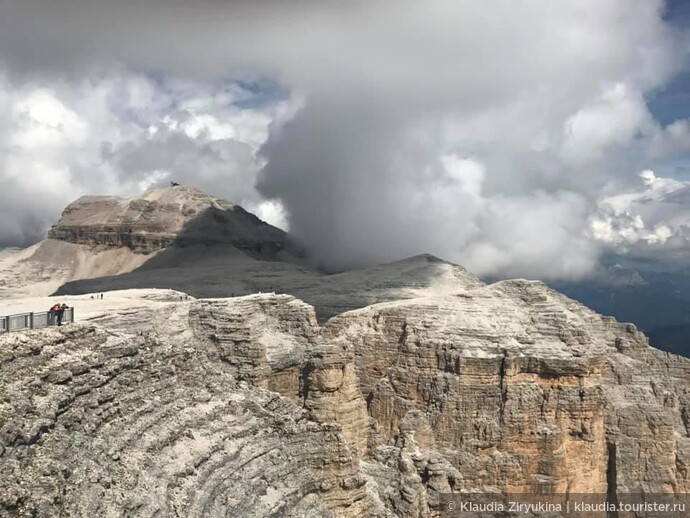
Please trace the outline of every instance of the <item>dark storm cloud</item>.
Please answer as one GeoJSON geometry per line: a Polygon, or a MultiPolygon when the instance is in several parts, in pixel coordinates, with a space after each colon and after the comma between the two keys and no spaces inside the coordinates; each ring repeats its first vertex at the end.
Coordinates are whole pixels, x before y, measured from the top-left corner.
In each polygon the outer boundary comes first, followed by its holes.
{"type": "MultiPolygon", "coordinates": [[[[305,105],[287,125],[277,123],[260,156],[267,162],[258,179],[259,193],[283,203],[292,230],[306,242],[321,265],[338,268],[429,252],[460,262],[480,273],[561,276],[584,275],[595,263],[601,247],[589,230],[603,188],[619,188],[646,166],[644,152],[671,155],[683,147],[683,134],[660,127],[647,108],[645,96],[670,80],[685,53],[683,35],[664,21],[662,1],[612,0],[497,2],[430,0],[322,2],[312,1],[157,1],[30,0],[0,3],[0,57],[12,82],[91,79],[110,69],[156,71],[164,80],[172,75],[212,82],[224,77],[254,80],[266,77],[290,90],[305,105]]],[[[130,120],[101,113],[98,103],[69,102],[70,93],[60,92],[59,101],[76,109],[89,127],[109,128],[108,139],[81,138],[78,120],[72,126],[72,147],[101,149],[104,140],[115,143],[95,177],[155,181],[161,170],[194,178],[193,165],[197,159],[205,188],[227,189],[221,166],[227,160],[229,177],[240,178],[237,194],[260,203],[259,195],[249,189],[257,167],[241,144],[253,145],[262,140],[242,138],[222,126],[224,113],[217,103],[193,113],[193,123],[172,125],[145,87],[131,87],[142,102],[133,102],[130,120]],[[145,120],[148,112],[158,136],[135,131],[130,122],[145,120]]],[[[269,113],[280,121],[290,109],[269,113]]],[[[64,162],[72,172],[81,166],[64,162]]]]}

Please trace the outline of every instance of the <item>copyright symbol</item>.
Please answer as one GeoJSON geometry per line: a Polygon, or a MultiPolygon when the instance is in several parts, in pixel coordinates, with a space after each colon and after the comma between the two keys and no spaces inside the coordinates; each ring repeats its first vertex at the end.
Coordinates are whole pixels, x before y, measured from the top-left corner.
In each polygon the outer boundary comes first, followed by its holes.
{"type": "Polygon", "coordinates": [[[455,502],[452,501],[447,504],[447,507],[449,511],[454,511],[456,507],[455,502]]]}

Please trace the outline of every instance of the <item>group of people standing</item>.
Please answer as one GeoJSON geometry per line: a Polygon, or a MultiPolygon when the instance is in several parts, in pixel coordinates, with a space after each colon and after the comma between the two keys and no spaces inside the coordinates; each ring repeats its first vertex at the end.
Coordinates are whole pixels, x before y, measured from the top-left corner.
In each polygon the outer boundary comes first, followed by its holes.
{"type": "Polygon", "coordinates": [[[69,307],[64,303],[61,304],[57,303],[51,307],[49,311],[50,319],[51,322],[56,322],[58,326],[62,326],[62,321],[64,317],[64,313],[69,307]]]}

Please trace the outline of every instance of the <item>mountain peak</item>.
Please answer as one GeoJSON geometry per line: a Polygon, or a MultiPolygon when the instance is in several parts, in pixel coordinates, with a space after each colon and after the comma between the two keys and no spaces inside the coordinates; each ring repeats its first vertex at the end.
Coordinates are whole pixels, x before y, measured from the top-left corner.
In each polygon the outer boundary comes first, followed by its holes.
{"type": "Polygon", "coordinates": [[[274,254],[286,247],[287,236],[285,232],[264,222],[238,205],[208,194],[194,187],[186,186],[173,186],[149,190],[141,195],[125,198],[113,196],[85,196],[68,205],[57,224],[49,232],[48,238],[79,244],[110,248],[127,247],[137,252],[154,252],[173,245],[185,246],[196,245],[230,244],[242,249],[261,254],[274,254]]]}

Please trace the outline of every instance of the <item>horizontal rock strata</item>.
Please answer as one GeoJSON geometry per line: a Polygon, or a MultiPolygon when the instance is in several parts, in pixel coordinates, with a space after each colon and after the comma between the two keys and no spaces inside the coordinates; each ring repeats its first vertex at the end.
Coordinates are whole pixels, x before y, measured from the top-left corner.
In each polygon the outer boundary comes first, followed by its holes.
{"type": "Polygon", "coordinates": [[[140,196],[127,199],[110,196],[85,196],[70,204],[64,211],[59,221],[49,232],[48,238],[94,247],[125,248],[142,253],[154,252],[176,245],[181,246],[227,244],[267,257],[276,257],[282,250],[288,250],[292,253],[300,253],[297,247],[290,243],[283,231],[264,222],[241,207],[189,187],[175,187],[150,191],[140,196]]]}
{"type": "Polygon", "coordinates": [[[366,516],[366,494],[356,455],[347,445],[337,427],[308,420],[303,410],[280,395],[237,381],[230,365],[196,346],[173,348],[150,338],[116,335],[90,327],[74,327],[2,337],[2,368],[0,376],[0,516],[265,516],[269,515],[328,516],[345,506],[353,516],[366,516]]]}
{"type": "Polygon", "coordinates": [[[336,317],[320,328],[312,307],[286,294],[182,302],[140,315],[148,321],[128,334],[119,319],[134,319],[132,314],[111,315],[107,325],[120,331],[84,325],[0,337],[0,515],[75,516],[434,516],[443,494],[454,492],[540,492],[622,494],[687,493],[690,489],[690,361],[652,349],[635,327],[601,316],[536,282],[507,281],[451,295],[435,295],[371,306],[336,317]]]}

